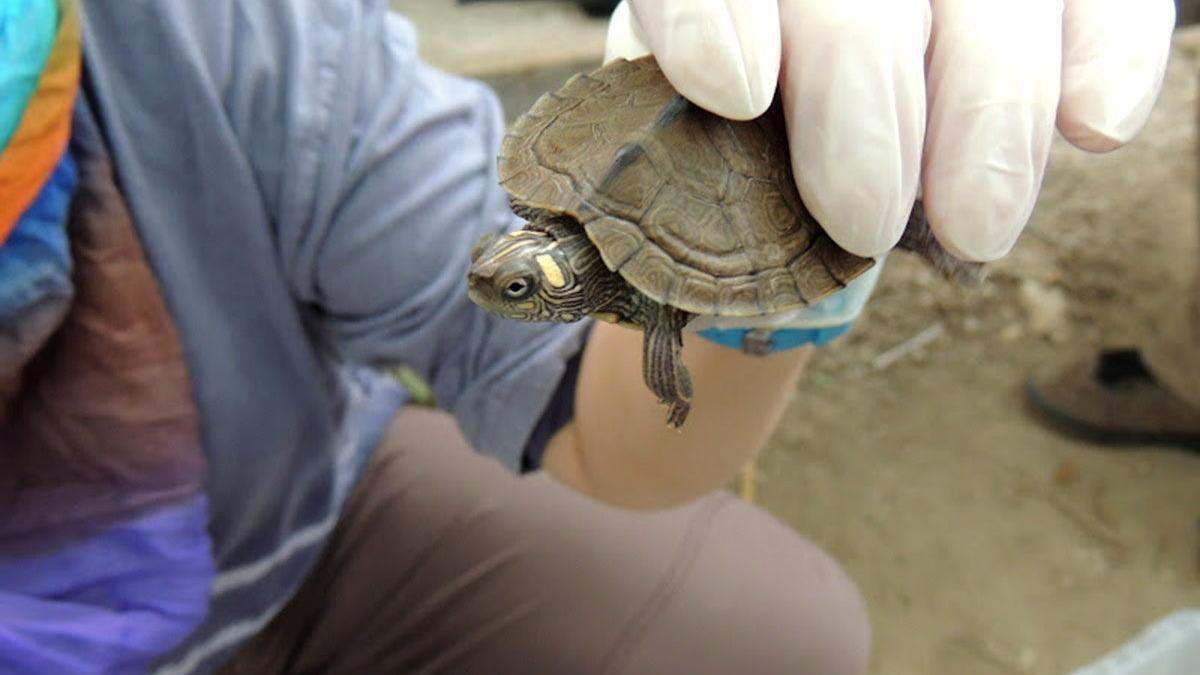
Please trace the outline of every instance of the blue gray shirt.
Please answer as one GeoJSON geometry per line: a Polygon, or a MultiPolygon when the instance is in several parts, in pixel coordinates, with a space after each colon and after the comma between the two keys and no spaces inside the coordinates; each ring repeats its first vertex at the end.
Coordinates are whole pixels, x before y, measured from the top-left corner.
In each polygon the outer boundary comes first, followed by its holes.
{"type": "MultiPolygon", "coordinates": [[[[463,283],[471,246],[482,233],[520,227],[495,176],[495,159],[504,124],[496,99],[484,85],[437,71],[419,60],[413,26],[389,12],[386,0],[94,0],[82,4],[84,71],[73,132],[84,184],[110,174],[140,242],[182,347],[204,468],[198,500],[171,502],[156,514],[133,509],[121,536],[204,527],[210,539],[213,570],[179,560],[197,554],[195,545],[162,544],[163,556],[206,580],[210,606],[184,641],[156,659],[165,672],[209,670],[269,620],[310,570],[356,479],[388,421],[406,400],[406,393],[377,367],[405,364],[429,381],[438,404],[454,415],[473,446],[517,471],[538,422],[570,398],[568,363],[580,351],[587,325],[524,324],[493,318],[468,301],[463,283]]],[[[18,567],[0,565],[0,607],[7,592],[84,549],[77,547],[18,567]]],[[[104,212],[103,198],[88,197],[77,209],[104,212]]]]}

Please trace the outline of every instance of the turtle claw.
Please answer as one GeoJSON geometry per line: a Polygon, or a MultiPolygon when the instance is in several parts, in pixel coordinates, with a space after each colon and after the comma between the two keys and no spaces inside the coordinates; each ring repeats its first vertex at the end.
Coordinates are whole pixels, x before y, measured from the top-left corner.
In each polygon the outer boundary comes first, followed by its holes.
{"type": "Polygon", "coordinates": [[[669,406],[667,418],[667,426],[674,430],[679,430],[687,419],[691,406],[690,402],[681,400],[667,402],[669,406]]]}
{"type": "Polygon", "coordinates": [[[674,384],[675,397],[661,401],[669,405],[667,424],[669,428],[676,429],[681,428],[689,414],[691,407],[691,401],[693,394],[692,384],[689,372],[681,363],[677,363],[676,375],[674,384]]]}
{"type": "Polygon", "coordinates": [[[680,428],[690,412],[693,389],[691,378],[681,359],[682,341],[681,330],[688,317],[681,311],[658,304],[653,314],[649,314],[644,324],[643,359],[643,374],[646,385],[655,395],[659,402],[669,406],[667,426],[674,429],[680,428]]]}
{"type": "Polygon", "coordinates": [[[983,284],[987,276],[987,267],[981,263],[962,260],[949,253],[941,244],[933,233],[931,226],[925,215],[923,204],[918,200],[914,205],[904,232],[897,246],[921,257],[947,280],[968,287],[977,287],[983,284]]]}

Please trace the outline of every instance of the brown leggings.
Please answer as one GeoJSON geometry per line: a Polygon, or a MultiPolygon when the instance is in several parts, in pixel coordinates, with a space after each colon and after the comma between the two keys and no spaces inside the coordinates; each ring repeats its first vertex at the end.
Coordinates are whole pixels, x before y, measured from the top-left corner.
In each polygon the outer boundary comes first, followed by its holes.
{"type": "Polygon", "coordinates": [[[721,491],[669,512],[637,513],[610,508],[572,492],[541,472],[518,478],[470,449],[447,415],[414,408],[399,415],[358,487],[317,568],[282,612],[241,650],[225,670],[230,673],[487,673],[651,673],[856,674],[866,671],[870,631],[864,606],[856,587],[829,556],[763,511],[721,491]]]}

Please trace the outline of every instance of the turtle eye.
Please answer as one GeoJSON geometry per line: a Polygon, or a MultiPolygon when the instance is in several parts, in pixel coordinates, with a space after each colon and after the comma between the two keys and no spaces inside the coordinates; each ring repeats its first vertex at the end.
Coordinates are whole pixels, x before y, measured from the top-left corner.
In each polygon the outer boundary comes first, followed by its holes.
{"type": "Polygon", "coordinates": [[[525,277],[510,280],[506,285],[503,292],[506,297],[513,300],[519,300],[525,298],[531,293],[533,286],[530,280],[525,277]]]}

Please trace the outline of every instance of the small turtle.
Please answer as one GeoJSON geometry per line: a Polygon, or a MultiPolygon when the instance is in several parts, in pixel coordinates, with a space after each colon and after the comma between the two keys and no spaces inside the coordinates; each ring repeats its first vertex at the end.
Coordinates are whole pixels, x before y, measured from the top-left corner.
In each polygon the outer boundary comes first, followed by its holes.
{"type": "MultiPolygon", "coordinates": [[[[871,268],[876,261],[848,253],[831,241],[802,203],[792,173],[779,97],[765,114],[751,121],[731,121],[690,103],[673,89],[651,56],[631,61],[617,60],[593,72],[574,76],[559,90],[541,97],[503,139],[498,172],[514,211],[529,222],[521,231],[483,236],[472,249],[467,291],[473,301],[492,313],[515,320],[573,322],[588,316],[637,328],[644,332],[643,371],[646,385],[668,408],[667,425],[681,427],[689,413],[693,386],[681,359],[683,327],[696,316],[752,317],[794,310],[819,301],[871,268]]],[[[956,260],[937,244],[917,203],[900,246],[923,256],[948,277],[964,280],[978,279],[981,266],[956,260]]]]}

